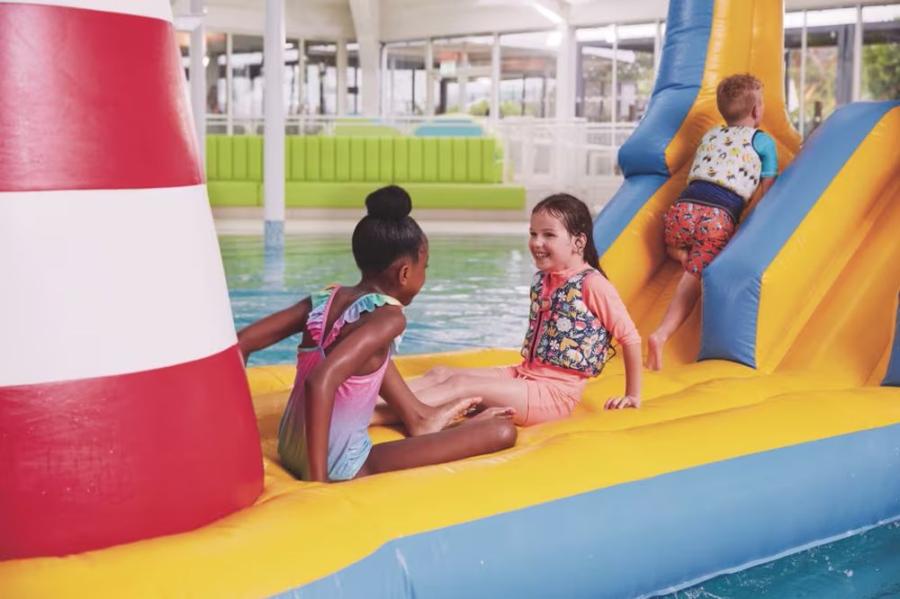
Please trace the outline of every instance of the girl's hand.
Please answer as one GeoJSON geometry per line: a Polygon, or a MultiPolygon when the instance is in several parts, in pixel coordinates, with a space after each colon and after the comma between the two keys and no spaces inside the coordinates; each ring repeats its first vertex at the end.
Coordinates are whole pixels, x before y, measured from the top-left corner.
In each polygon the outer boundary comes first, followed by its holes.
{"type": "Polygon", "coordinates": [[[639,408],[641,403],[639,396],[627,395],[610,398],[604,405],[604,409],[610,410],[614,409],[633,408],[639,408]]]}

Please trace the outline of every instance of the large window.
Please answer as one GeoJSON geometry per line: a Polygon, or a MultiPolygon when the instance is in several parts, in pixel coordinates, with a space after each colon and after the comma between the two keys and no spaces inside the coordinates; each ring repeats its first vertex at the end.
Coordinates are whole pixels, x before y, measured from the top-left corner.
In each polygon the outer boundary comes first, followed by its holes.
{"type": "Polygon", "coordinates": [[[804,87],[801,81],[803,74],[802,36],[803,28],[803,13],[788,13],[785,17],[784,25],[785,31],[784,43],[785,59],[785,80],[786,108],[793,127],[802,132],[804,128],[801,124],[801,105],[804,93],[804,87]]]}
{"type": "MultiPolygon", "coordinates": [[[[232,116],[236,119],[243,120],[262,117],[263,111],[263,96],[264,80],[262,75],[263,53],[263,36],[238,35],[234,34],[232,38],[233,49],[231,58],[232,80],[232,89],[231,98],[233,102],[232,116]]],[[[247,130],[250,125],[243,123],[234,128],[234,133],[255,133],[255,130],[247,130]]]]}
{"type": "MultiPolygon", "coordinates": [[[[900,2],[864,6],[860,9],[848,2],[848,7],[789,12],[784,21],[786,105],[793,124],[807,136],[839,106],[855,99],[882,100],[900,98],[900,2]],[[862,40],[855,39],[860,15],[862,40]],[[861,40],[862,55],[853,55],[861,40]]],[[[489,113],[492,84],[493,35],[435,39],[432,43],[432,65],[426,65],[428,43],[423,40],[384,45],[381,95],[387,115],[425,115],[429,95],[435,113],[463,113],[484,116],[489,113]],[[431,80],[426,79],[426,66],[431,66],[431,80]]],[[[655,77],[662,22],[580,28],[576,31],[575,114],[591,122],[608,123],[626,133],[646,112],[655,77]]],[[[247,133],[258,131],[264,111],[264,37],[208,31],[206,36],[205,79],[209,131],[247,133]]],[[[561,34],[557,30],[500,35],[500,116],[555,117],[557,63],[561,34]]],[[[289,37],[285,49],[284,94],[286,115],[338,115],[337,45],[331,41],[308,41],[289,37]]],[[[347,114],[359,114],[362,81],[358,43],[348,43],[347,48],[347,114]]],[[[177,40],[186,76],[189,76],[190,33],[178,31],[177,40]]]]}
{"type": "Polygon", "coordinates": [[[479,115],[486,115],[490,101],[491,83],[491,60],[493,44],[493,36],[471,36],[462,38],[440,39],[433,41],[433,49],[435,61],[435,110],[437,114],[458,112],[479,115]]]}
{"type": "Polygon", "coordinates": [[[302,114],[308,110],[304,100],[305,94],[304,66],[305,58],[300,51],[302,41],[297,39],[288,39],[285,44],[284,57],[285,66],[284,73],[284,101],[285,113],[290,116],[302,114]]]}
{"type": "MultiPolygon", "coordinates": [[[[805,12],[807,54],[802,55],[804,15],[803,11],[786,14],[785,22],[786,103],[794,125],[807,136],[839,106],[850,102],[856,96],[854,86],[854,55],[857,15],[857,8],[840,8],[805,12]]],[[[858,97],[863,100],[894,99],[900,96],[900,4],[865,6],[861,12],[863,29],[862,50],[858,97]]]]}
{"type": "Polygon", "coordinates": [[[385,82],[384,101],[389,115],[421,115],[425,113],[426,107],[426,42],[411,42],[391,44],[386,45],[384,50],[386,70],[381,79],[385,82]]]}
{"type": "Polygon", "coordinates": [[[556,32],[536,32],[528,33],[504,35],[500,37],[501,49],[501,80],[500,95],[502,116],[520,115],[538,117],[551,117],[555,116],[556,70],[558,49],[560,44],[560,34],[556,32]]]}
{"type": "Polygon", "coordinates": [[[807,11],[807,48],[805,94],[806,131],[811,132],[832,113],[837,106],[851,102],[853,93],[852,68],[853,36],[856,19],[855,8],[807,11]]]}
{"type": "Polygon", "coordinates": [[[647,108],[655,80],[656,62],[655,52],[657,31],[657,23],[639,24],[578,29],[576,33],[578,48],[578,64],[576,70],[576,115],[593,122],[605,122],[634,123],[641,119],[647,108]]]}
{"type": "MultiPolygon", "coordinates": [[[[226,79],[226,34],[218,32],[207,32],[205,39],[206,47],[206,53],[203,60],[206,84],[206,113],[212,115],[224,115],[227,110],[228,101],[226,79]]],[[[191,34],[187,32],[178,32],[176,38],[181,56],[186,80],[190,81],[190,42],[191,34]]],[[[212,123],[212,128],[217,132],[224,132],[224,128],[217,123],[212,123]]]]}
{"type": "Polygon", "coordinates": [[[208,114],[225,114],[227,110],[226,62],[226,33],[211,32],[206,34],[206,55],[204,62],[207,91],[206,102],[208,114]]]}
{"type": "Polygon", "coordinates": [[[332,115],[337,114],[337,95],[336,44],[332,42],[306,42],[305,49],[307,84],[306,102],[309,114],[332,115]]]}
{"type": "Polygon", "coordinates": [[[786,92],[788,109],[796,125],[807,135],[822,123],[838,106],[851,101],[853,93],[852,57],[856,10],[852,8],[806,11],[806,34],[805,77],[801,83],[801,54],[804,16],[802,12],[787,14],[785,21],[786,72],[788,80],[786,92]],[[803,122],[799,122],[802,104],[803,122]]]}
{"type": "Polygon", "coordinates": [[[359,49],[359,44],[355,42],[347,43],[348,62],[346,79],[347,91],[347,101],[346,112],[351,115],[358,115],[361,111],[361,96],[362,78],[360,66],[359,49]]]}
{"type": "Polygon", "coordinates": [[[182,66],[186,80],[189,80],[190,48],[190,33],[185,31],[176,31],[176,41],[181,58],[182,66]]]}
{"type": "Polygon", "coordinates": [[[616,55],[617,83],[617,122],[636,122],[642,117],[648,105],[655,79],[654,50],[656,31],[656,23],[617,26],[618,45],[616,55]]]}
{"type": "Polygon", "coordinates": [[[861,98],[865,100],[887,100],[900,98],[900,4],[884,6],[867,6],[862,8],[863,30],[863,49],[861,79],[861,98]]]}
{"type": "MultiPolygon", "coordinates": [[[[209,32],[206,39],[207,52],[204,61],[207,89],[208,131],[223,134],[229,127],[236,134],[260,132],[264,109],[264,40],[262,36],[209,32]],[[230,91],[228,87],[228,69],[231,71],[230,91]],[[230,64],[228,56],[229,37],[231,45],[230,64]]],[[[332,115],[337,114],[337,93],[336,44],[332,42],[308,41],[290,38],[285,42],[284,55],[283,87],[285,111],[288,116],[315,114],[332,115]]],[[[358,112],[360,82],[358,45],[348,44],[347,68],[348,110],[350,114],[358,112]]],[[[178,32],[176,37],[187,79],[189,79],[190,49],[190,32],[178,32]]]]}
{"type": "Polygon", "coordinates": [[[614,28],[610,26],[593,28],[579,29],[576,33],[578,63],[576,69],[576,116],[583,117],[592,122],[608,122],[612,120],[613,95],[612,91],[614,62],[613,57],[614,28]]]}

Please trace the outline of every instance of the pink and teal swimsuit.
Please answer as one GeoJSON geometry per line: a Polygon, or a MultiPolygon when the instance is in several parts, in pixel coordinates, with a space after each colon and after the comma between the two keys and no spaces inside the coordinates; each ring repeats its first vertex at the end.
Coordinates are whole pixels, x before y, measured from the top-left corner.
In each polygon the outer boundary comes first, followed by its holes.
{"type": "MultiPolygon", "coordinates": [[[[364,314],[385,305],[401,305],[399,301],[387,295],[376,293],[366,294],[356,300],[336,319],[324,341],[323,332],[333,300],[339,287],[333,286],[311,295],[312,308],[305,327],[317,346],[298,350],[297,371],[293,390],[280,424],[278,450],[282,465],[298,478],[309,479],[309,465],[306,442],[304,381],[311,371],[325,359],[325,351],[337,338],[345,324],[355,322],[364,314]]],[[[372,447],[368,429],[384,376],[394,350],[399,342],[399,337],[384,363],[375,371],[367,375],[350,377],[339,386],[336,392],[328,440],[327,468],[329,481],[352,480],[364,464],[372,447]]]]}

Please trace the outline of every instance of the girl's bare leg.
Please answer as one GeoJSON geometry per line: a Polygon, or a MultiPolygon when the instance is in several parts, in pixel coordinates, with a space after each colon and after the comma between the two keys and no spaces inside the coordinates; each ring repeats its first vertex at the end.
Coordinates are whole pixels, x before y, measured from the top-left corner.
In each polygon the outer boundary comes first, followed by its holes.
{"type": "Polygon", "coordinates": [[[517,432],[509,414],[500,409],[487,411],[477,419],[465,422],[458,426],[435,433],[375,445],[357,477],[447,462],[498,451],[511,447],[515,444],[517,432]]]}
{"type": "MultiPolygon", "coordinates": [[[[421,396],[423,391],[429,388],[443,383],[451,376],[457,374],[469,374],[474,376],[497,379],[497,367],[471,368],[456,368],[439,366],[431,369],[424,375],[406,382],[407,386],[421,401],[427,405],[436,407],[441,406],[444,402],[433,404],[423,400],[421,396]]],[[[376,405],[371,423],[373,425],[391,425],[400,423],[402,419],[395,408],[387,404],[381,397],[376,405]]],[[[479,395],[457,398],[474,402],[479,395]]],[[[466,406],[466,410],[472,408],[474,404],[466,406]]]]}
{"type": "Polygon", "coordinates": [[[497,374],[497,367],[467,368],[461,368],[441,366],[437,366],[432,368],[422,376],[407,382],[410,389],[416,393],[427,388],[444,382],[451,376],[457,374],[466,374],[474,376],[481,376],[491,378],[496,378],[497,374]]]}
{"type": "Polygon", "coordinates": [[[510,407],[516,411],[516,422],[521,423],[527,418],[528,406],[528,385],[523,379],[500,378],[495,371],[493,376],[475,375],[465,372],[450,375],[444,382],[427,388],[419,392],[417,396],[422,403],[434,406],[438,406],[465,398],[481,397],[481,405],[487,408],[498,407],[510,407]]]}
{"type": "Polygon", "coordinates": [[[463,419],[468,415],[479,409],[480,397],[469,397],[437,406],[424,405],[430,412],[411,418],[404,418],[399,415],[397,409],[381,399],[376,404],[369,426],[387,426],[399,424],[403,424],[410,435],[415,436],[436,432],[445,428],[450,425],[463,419]]]}
{"type": "Polygon", "coordinates": [[[415,436],[437,432],[465,417],[476,405],[480,400],[474,397],[464,398],[438,406],[427,405],[420,401],[405,382],[392,361],[387,367],[380,391],[382,398],[376,405],[371,424],[379,425],[403,423],[410,435],[415,436]]]}

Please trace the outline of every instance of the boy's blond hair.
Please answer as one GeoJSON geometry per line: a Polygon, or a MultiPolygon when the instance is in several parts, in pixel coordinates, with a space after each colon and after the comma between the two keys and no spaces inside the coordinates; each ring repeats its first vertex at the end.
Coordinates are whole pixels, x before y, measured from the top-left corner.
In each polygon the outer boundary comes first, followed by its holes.
{"type": "Polygon", "coordinates": [[[762,89],[762,84],[759,79],[748,73],[732,75],[722,80],[717,86],[717,108],[727,123],[731,123],[740,120],[750,114],[756,102],[755,91],[762,89]]]}

